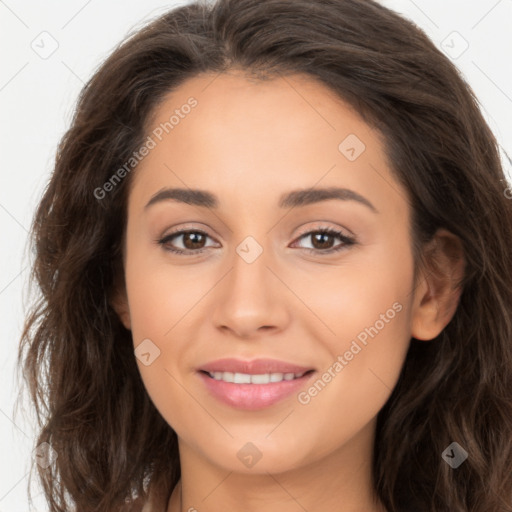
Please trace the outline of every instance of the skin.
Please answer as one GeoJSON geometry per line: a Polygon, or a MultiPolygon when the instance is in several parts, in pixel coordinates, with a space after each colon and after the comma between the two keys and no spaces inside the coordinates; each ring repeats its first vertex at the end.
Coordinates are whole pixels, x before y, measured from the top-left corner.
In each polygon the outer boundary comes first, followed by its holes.
{"type": "Polygon", "coordinates": [[[410,209],[406,192],[392,176],[381,137],[361,117],[323,85],[299,74],[261,82],[248,79],[240,70],[219,75],[203,74],[186,82],[166,97],[151,120],[151,129],[168,120],[173,111],[193,96],[199,103],[139,164],[131,182],[125,245],[125,288],[116,296],[115,307],[125,326],[132,331],[135,348],[148,337],[161,353],[148,367],[136,359],[145,387],[158,410],[178,435],[182,477],[167,506],[167,512],[192,510],[214,512],[241,510],[255,512],[335,511],[376,512],[386,509],[372,497],[371,462],[377,415],[389,397],[399,377],[411,337],[430,341],[442,331],[454,314],[461,293],[452,285],[463,273],[463,258],[457,238],[440,229],[433,243],[441,273],[421,273],[417,282],[413,283],[413,261],[409,231],[410,209]],[[201,364],[223,357],[279,359],[317,369],[316,380],[346,352],[357,335],[374,324],[396,302],[403,307],[308,404],[300,404],[295,394],[261,411],[242,411],[224,404],[210,396],[195,370],[201,364]],[[371,201],[378,213],[355,201],[328,200],[291,209],[278,208],[278,197],[292,189],[330,186],[350,188],[371,201]],[[197,188],[217,194],[219,209],[201,207],[168,200],[143,208],[153,195],[165,187],[197,188]],[[208,247],[198,255],[174,255],[155,242],[173,229],[199,229],[209,236],[201,241],[179,236],[167,244],[179,248],[208,247]],[[358,242],[330,255],[321,252],[344,243],[335,237],[317,244],[310,232],[326,226],[356,237],[358,242]],[[249,235],[264,249],[261,255],[249,265],[235,249],[249,235]],[[355,134],[367,148],[352,162],[337,147],[350,134],[355,134]],[[250,441],[263,455],[253,467],[247,468],[236,455],[250,441]]]}

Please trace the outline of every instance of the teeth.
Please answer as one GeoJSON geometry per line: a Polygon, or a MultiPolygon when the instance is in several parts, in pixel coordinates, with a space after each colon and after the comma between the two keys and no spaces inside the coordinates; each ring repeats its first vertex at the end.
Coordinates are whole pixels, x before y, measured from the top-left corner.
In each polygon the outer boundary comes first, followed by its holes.
{"type": "Polygon", "coordinates": [[[226,382],[238,384],[265,384],[279,382],[286,380],[288,381],[296,378],[300,378],[304,373],[295,374],[293,373],[271,373],[255,375],[241,373],[223,372],[214,372],[209,374],[214,380],[222,380],[226,382]]]}

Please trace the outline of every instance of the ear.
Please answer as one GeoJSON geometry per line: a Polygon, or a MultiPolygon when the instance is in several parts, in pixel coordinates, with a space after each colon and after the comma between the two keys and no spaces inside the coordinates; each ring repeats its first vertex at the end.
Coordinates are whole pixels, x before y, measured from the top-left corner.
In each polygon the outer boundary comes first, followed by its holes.
{"type": "Polygon", "coordinates": [[[111,298],[110,303],[113,308],[126,329],[131,330],[131,320],[130,315],[127,295],[125,286],[123,285],[118,287],[111,298]]]}
{"type": "Polygon", "coordinates": [[[411,319],[411,335],[418,340],[430,340],[438,336],[451,320],[458,306],[462,288],[459,284],[464,275],[465,267],[465,261],[462,243],[458,237],[445,229],[440,228],[425,248],[425,259],[428,267],[422,271],[414,293],[413,308],[411,319]]]}

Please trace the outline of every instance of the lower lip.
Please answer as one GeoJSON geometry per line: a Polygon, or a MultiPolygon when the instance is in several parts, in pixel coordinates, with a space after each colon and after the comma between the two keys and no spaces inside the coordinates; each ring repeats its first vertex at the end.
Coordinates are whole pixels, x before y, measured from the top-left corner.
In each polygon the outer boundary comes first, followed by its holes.
{"type": "Polygon", "coordinates": [[[203,381],[208,389],[217,399],[226,404],[240,409],[251,410],[258,410],[272,405],[300,390],[315,372],[312,372],[292,380],[265,384],[237,384],[213,379],[203,372],[199,372],[199,376],[203,381]]]}

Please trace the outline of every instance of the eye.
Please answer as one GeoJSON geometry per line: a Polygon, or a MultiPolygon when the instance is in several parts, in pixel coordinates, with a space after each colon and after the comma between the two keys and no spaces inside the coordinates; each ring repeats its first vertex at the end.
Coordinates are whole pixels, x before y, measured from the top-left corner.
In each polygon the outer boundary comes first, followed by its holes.
{"type": "Polygon", "coordinates": [[[179,230],[164,237],[156,241],[167,251],[178,254],[198,254],[204,251],[205,248],[203,244],[207,238],[211,238],[204,232],[199,230],[179,230]],[[181,237],[182,241],[185,246],[185,250],[178,248],[172,246],[170,242],[174,239],[177,239],[181,237]]]}
{"type": "Polygon", "coordinates": [[[340,251],[356,243],[356,239],[353,237],[345,235],[343,232],[330,228],[321,227],[315,230],[309,231],[301,235],[298,240],[310,238],[312,242],[313,247],[301,247],[307,251],[318,254],[327,254],[340,251]],[[331,247],[334,238],[338,238],[342,243],[337,246],[331,247]]]}

